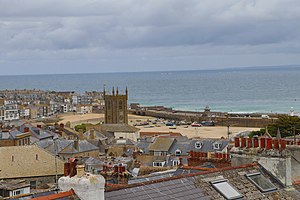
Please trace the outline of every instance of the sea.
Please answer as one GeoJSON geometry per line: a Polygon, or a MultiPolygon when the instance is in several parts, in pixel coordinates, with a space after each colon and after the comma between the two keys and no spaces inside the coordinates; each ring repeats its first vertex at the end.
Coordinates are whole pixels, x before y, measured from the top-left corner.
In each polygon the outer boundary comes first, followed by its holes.
{"type": "Polygon", "coordinates": [[[0,89],[35,89],[61,91],[75,91],[82,94],[86,91],[103,91],[104,86],[107,91],[111,91],[112,87],[119,87],[119,91],[124,93],[127,86],[129,93],[129,103],[139,103],[145,106],[154,106],[156,105],[170,107],[174,109],[193,111],[202,111],[206,106],[210,107],[212,111],[217,111],[237,113],[287,113],[293,110],[297,113],[300,112],[300,66],[286,67],[279,67],[236,68],[216,70],[182,71],[144,72],[108,73],[80,74],[38,75],[0,76],[0,89]]]}

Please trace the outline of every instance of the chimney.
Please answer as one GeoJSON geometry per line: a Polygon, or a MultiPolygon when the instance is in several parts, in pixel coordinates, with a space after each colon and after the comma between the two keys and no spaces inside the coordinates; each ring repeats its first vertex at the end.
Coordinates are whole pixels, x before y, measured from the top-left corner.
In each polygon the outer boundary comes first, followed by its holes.
{"type": "Polygon", "coordinates": [[[260,147],[259,146],[259,142],[258,137],[253,137],[254,148],[260,147]]]}
{"type": "Polygon", "coordinates": [[[282,139],[280,139],[280,143],[281,149],[282,150],[286,149],[286,141],[282,139]]]}
{"type": "Polygon", "coordinates": [[[59,130],[62,131],[64,130],[64,124],[62,122],[59,127],[59,130]]]}
{"type": "Polygon", "coordinates": [[[79,141],[78,140],[74,140],[74,147],[78,152],[79,150],[79,141]]]}
{"type": "Polygon", "coordinates": [[[261,139],[260,137],[260,148],[264,149],[266,146],[266,138],[262,137],[261,139]]]}
{"type": "Polygon", "coordinates": [[[80,178],[85,174],[85,172],[84,167],[85,169],[84,165],[77,165],[76,169],[77,167],[77,177],[80,178]]]}
{"type": "Polygon", "coordinates": [[[272,138],[266,138],[267,142],[266,150],[267,149],[268,150],[272,149],[272,138]]]}
{"type": "Polygon", "coordinates": [[[246,147],[246,138],[241,138],[241,147],[244,148],[246,147]]]}
{"type": "Polygon", "coordinates": [[[273,141],[274,145],[274,149],[279,149],[279,139],[274,139],[273,141]]]}
{"type": "Polygon", "coordinates": [[[240,142],[239,137],[235,137],[234,139],[235,143],[235,147],[240,147],[240,142]]]}
{"type": "Polygon", "coordinates": [[[24,127],[24,133],[28,133],[29,131],[29,127],[24,127]]]}
{"type": "Polygon", "coordinates": [[[83,129],[79,129],[78,132],[79,132],[78,136],[81,141],[82,139],[83,141],[84,137],[83,129]]]}
{"type": "Polygon", "coordinates": [[[95,138],[95,130],[94,129],[90,129],[90,136],[89,134],[90,140],[94,140],[95,138]]]}
{"type": "Polygon", "coordinates": [[[248,148],[252,148],[252,138],[247,138],[247,146],[248,148]]]}
{"type": "Polygon", "coordinates": [[[71,163],[67,162],[65,163],[64,164],[64,176],[66,176],[70,175],[71,169],[70,168],[70,164],[71,163]]]}

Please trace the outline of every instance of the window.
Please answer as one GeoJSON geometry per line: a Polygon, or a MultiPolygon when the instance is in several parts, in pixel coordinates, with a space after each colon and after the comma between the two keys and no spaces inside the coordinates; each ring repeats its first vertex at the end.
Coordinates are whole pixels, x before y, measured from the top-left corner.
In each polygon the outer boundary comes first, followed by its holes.
{"type": "Polygon", "coordinates": [[[38,160],[38,154],[36,154],[36,160],[38,160]]]}
{"type": "Polygon", "coordinates": [[[175,156],[181,156],[182,153],[180,149],[177,149],[175,152],[175,156]]]}
{"type": "Polygon", "coordinates": [[[22,194],[24,192],[22,190],[18,190],[13,192],[13,196],[16,196],[22,194]]]}
{"type": "Polygon", "coordinates": [[[277,189],[271,182],[258,172],[259,173],[247,174],[246,177],[262,192],[266,192],[273,191],[277,189]]]}
{"type": "Polygon", "coordinates": [[[122,110],[123,108],[123,103],[121,99],[119,102],[119,110],[122,110]]]}
{"type": "Polygon", "coordinates": [[[164,161],[159,162],[161,161],[155,161],[157,162],[153,162],[153,167],[162,167],[166,164],[165,163],[164,161]]]}
{"type": "Polygon", "coordinates": [[[180,164],[180,160],[173,160],[173,166],[178,166],[180,164]]]}
{"type": "Polygon", "coordinates": [[[233,187],[226,179],[221,179],[223,180],[219,180],[213,181],[211,182],[212,186],[222,195],[227,199],[229,200],[233,200],[242,198],[243,196],[242,194],[238,192],[238,190],[233,187]]]}
{"type": "Polygon", "coordinates": [[[31,189],[36,189],[37,182],[35,181],[30,181],[30,185],[31,189]]]}
{"type": "Polygon", "coordinates": [[[214,143],[213,147],[215,148],[213,149],[220,149],[222,145],[221,143],[214,143]]]}
{"type": "Polygon", "coordinates": [[[195,143],[195,148],[197,149],[201,149],[203,145],[203,143],[198,141],[195,143]]]}

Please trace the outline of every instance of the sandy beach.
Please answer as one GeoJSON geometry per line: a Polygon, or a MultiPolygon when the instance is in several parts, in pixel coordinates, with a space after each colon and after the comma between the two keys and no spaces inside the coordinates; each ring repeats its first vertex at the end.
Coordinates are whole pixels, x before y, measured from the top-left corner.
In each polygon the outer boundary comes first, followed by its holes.
{"type": "MultiPolygon", "coordinates": [[[[217,126],[210,127],[208,126],[200,127],[182,126],[178,126],[170,128],[170,127],[164,125],[162,121],[152,126],[150,121],[150,125],[142,126],[136,126],[142,132],[178,132],[187,137],[192,138],[216,138],[227,137],[227,127],[217,126]]],[[[82,123],[90,123],[95,124],[101,122],[99,121],[104,121],[104,114],[96,114],[92,113],[90,114],[86,114],[82,115],[78,114],[65,114],[59,115],[59,119],[63,119],[59,122],[62,123],[71,122],[71,127],[75,126],[82,123]]],[[[138,124],[147,121],[147,120],[154,121],[155,118],[147,116],[129,115],[129,125],[138,124]]],[[[259,130],[258,128],[244,127],[230,127],[230,133],[231,131],[230,137],[234,136],[238,133],[244,131],[248,131],[259,130]]]]}

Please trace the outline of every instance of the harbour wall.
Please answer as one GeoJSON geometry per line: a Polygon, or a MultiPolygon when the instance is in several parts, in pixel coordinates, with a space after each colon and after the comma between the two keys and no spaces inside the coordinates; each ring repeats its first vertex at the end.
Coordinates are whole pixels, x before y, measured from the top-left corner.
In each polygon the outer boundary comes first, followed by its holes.
{"type": "Polygon", "coordinates": [[[129,113],[138,115],[155,117],[156,118],[161,118],[178,121],[200,122],[203,121],[214,121],[216,126],[223,126],[244,127],[254,127],[261,128],[265,127],[269,124],[273,123],[278,119],[276,118],[270,118],[248,117],[233,117],[229,116],[224,113],[220,115],[220,114],[217,116],[213,114],[206,116],[200,113],[192,112],[176,112],[176,113],[164,111],[144,110],[129,110],[129,113]]]}

